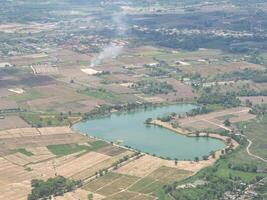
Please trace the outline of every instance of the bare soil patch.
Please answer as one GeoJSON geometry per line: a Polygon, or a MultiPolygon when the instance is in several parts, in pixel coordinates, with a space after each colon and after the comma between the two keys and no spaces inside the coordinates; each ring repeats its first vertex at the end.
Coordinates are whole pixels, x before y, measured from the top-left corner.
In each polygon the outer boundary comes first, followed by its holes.
{"type": "MultiPolygon", "coordinates": [[[[0,130],[10,129],[17,128],[21,128],[30,127],[30,125],[24,121],[24,120],[17,116],[6,116],[2,119],[0,119],[0,130]]],[[[1,134],[0,136],[1,138],[1,134]]]]}

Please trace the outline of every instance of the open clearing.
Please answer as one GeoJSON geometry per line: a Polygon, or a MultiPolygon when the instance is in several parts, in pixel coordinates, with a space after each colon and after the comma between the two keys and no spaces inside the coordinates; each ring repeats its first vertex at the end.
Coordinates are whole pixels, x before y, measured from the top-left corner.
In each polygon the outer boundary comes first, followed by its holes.
{"type": "Polygon", "coordinates": [[[199,130],[209,129],[214,130],[223,129],[227,130],[230,129],[226,127],[223,122],[227,119],[232,123],[250,120],[255,118],[255,115],[250,114],[249,111],[251,109],[244,107],[236,107],[238,108],[226,109],[222,111],[214,112],[207,114],[199,115],[194,117],[190,117],[179,119],[178,120],[180,126],[184,128],[193,128],[199,130]]]}
{"type": "MultiPolygon", "coordinates": [[[[24,120],[17,116],[5,116],[4,118],[0,119],[0,130],[16,128],[21,128],[30,127],[30,125],[24,121],[24,120]]],[[[1,134],[0,136],[1,138],[1,134]]]]}

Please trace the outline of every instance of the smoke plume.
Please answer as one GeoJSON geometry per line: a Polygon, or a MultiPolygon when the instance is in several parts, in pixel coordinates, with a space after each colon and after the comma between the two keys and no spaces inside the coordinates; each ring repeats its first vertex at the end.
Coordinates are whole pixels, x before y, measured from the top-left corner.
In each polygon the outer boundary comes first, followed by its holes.
{"type": "MultiPolygon", "coordinates": [[[[103,48],[103,49],[94,60],[91,61],[90,67],[94,67],[101,64],[104,59],[111,58],[115,58],[118,56],[119,56],[123,49],[123,47],[124,46],[113,43],[110,43],[110,44],[103,48]]],[[[113,22],[116,26],[116,34],[121,37],[122,37],[125,35],[127,28],[128,28],[126,23],[124,22],[123,18],[126,14],[125,12],[121,12],[121,13],[112,15],[112,20],[113,22]]]]}

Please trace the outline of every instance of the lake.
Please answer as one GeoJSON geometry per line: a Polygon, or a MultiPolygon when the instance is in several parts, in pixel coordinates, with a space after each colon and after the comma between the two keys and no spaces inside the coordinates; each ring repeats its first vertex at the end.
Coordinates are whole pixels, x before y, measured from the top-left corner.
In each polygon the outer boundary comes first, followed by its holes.
{"type": "Polygon", "coordinates": [[[137,111],[121,113],[114,113],[109,117],[89,120],[75,124],[72,128],[81,133],[96,137],[100,139],[106,140],[111,142],[122,141],[122,145],[126,145],[144,152],[157,155],[158,156],[169,157],[173,159],[176,158],[180,160],[187,159],[193,160],[197,155],[200,159],[204,155],[209,155],[210,151],[215,151],[221,149],[225,146],[224,142],[217,139],[205,137],[187,137],[183,135],[180,135],[169,130],[156,126],[143,124],[147,118],[152,118],[154,119],[167,113],[175,112],[178,113],[185,113],[197,107],[195,105],[187,104],[177,104],[173,105],[153,108],[145,109],[147,110],[141,109],[137,111]]]}

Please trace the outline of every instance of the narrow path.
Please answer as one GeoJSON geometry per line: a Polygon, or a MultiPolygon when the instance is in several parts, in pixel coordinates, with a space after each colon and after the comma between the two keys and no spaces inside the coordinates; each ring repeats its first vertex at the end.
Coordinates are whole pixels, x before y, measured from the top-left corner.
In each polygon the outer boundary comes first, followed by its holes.
{"type": "Polygon", "coordinates": [[[250,148],[253,143],[251,140],[244,136],[242,137],[246,138],[249,143],[246,149],[247,153],[251,156],[255,158],[259,159],[264,162],[267,163],[267,160],[250,152],[250,148]]]}
{"type": "Polygon", "coordinates": [[[226,127],[226,126],[218,124],[214,122],[210,121],[206,119],[202,119],[202,121],[204,121],[219,127],[224,129],[228,131],[231,131],[231,129],[226,127]]]}

